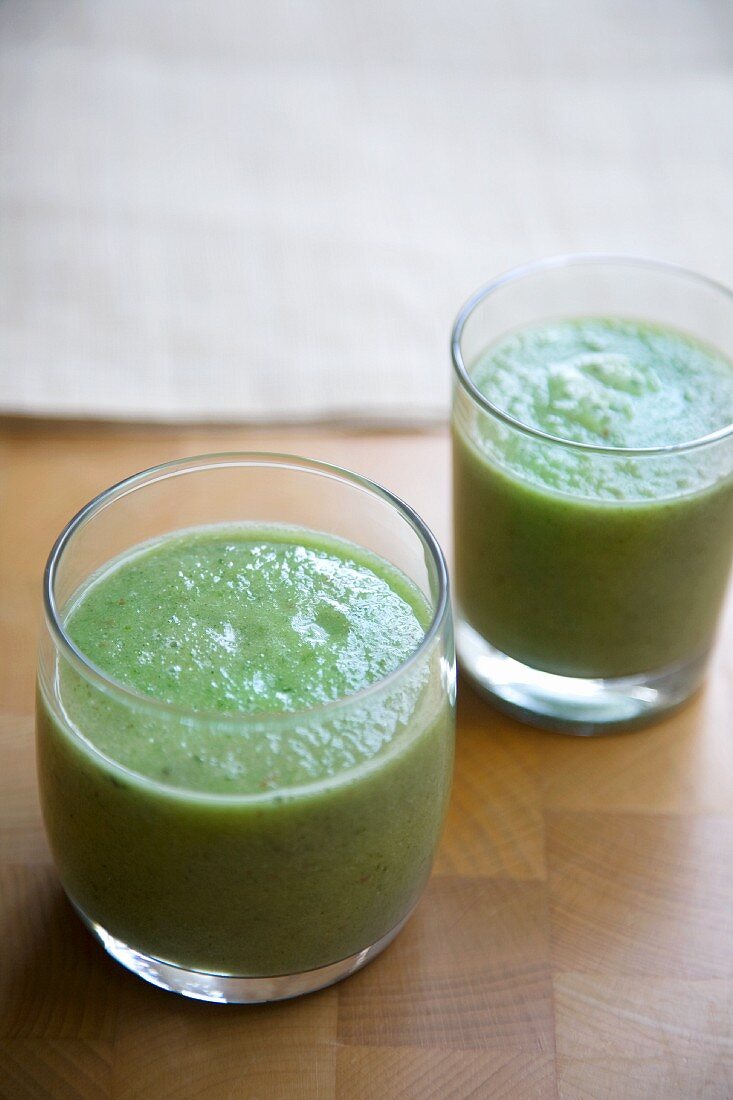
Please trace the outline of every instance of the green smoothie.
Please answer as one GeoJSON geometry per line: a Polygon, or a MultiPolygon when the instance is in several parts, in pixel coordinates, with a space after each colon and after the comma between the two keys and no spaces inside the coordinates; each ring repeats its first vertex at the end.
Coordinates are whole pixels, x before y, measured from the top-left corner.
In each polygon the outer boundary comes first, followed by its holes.
{"type": "Polygon", "coordinates": [[[432,614],[425,598],[402,572],[358,546],[304,529],[243,526],[184,531],[135,549],[105,568],[70,601],[65,611],[65,631],[83,656],[126,692],[82,674],[70,663],[59,660],[53,702],[43,690],[39,703],[39,772],[47,831],[65,888],[81,913],[136,950],[184,968],[256,977],[303,972],[347,957],[381,939],[407,915],[426,882],[444,816],[452,764],[451,715],[436,653],[400,669],[422,642],[432,614]]]}
{"type": "MultiPolygon", "coordinates": [[[[538,438],[479,408],[459,391],[454,416],[455,581],[462,618],[487,641],[505,654],[542,671],[581,677],[615,677],[662,669],[704,654],[711,641],[730,564],[733,535],[733,486],[730,452],[714,445],[673,454],[626,455],[567,447],[538,438]]],[[[536,324],[512,333],[483,352],[468,369],[473,384],[496,407],[523,425],[561,439],[600,448],[654,448],[691,442],[733,422],[733,365],[717,352],[676,331],[633,320],[593,317],[536,324]]]]}

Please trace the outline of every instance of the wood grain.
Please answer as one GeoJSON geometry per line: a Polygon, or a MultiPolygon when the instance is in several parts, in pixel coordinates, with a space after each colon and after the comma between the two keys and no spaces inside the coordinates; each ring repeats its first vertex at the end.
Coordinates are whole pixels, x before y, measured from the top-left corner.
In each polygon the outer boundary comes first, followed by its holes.
{"type": "Polygon", "coordinates": [[[554,965],[561,970],[592,972],[610,970],[615,974],[706,978],[720,976],[733,979],[733,920],[723,901],[733,895],[733,820],[652,815],[582,814],[550,814],[548,829],[548,852],[551,882],[550,901],[554,965]]]}
{"type": "Polygon", "coordinates": [[[117,968],[85,931],[69,905],[51,868],[10,864],[0,868],[0,934],[3,947],[3,965],[0,971],[0,1037],[7,1038],[98,1040],[111,1041],[116,1033],[118,997],[121,979],[117,968]]]}
{"type": "Polygon", "coordinates": [[[8,777],[3,786],[2,827],[0,831],[0,869],[4,864],[21,862],[25,866],[35,863],[49,863],[51,859],[41,819],[35,771],[34,722],[31,716],[21,718],[0,714],[0,777],[8,777]],[[27,767],[19,768],[17,763],[22,760],[26,762],[27,767]]]}
{"type": "Polygon", "coordinates": [[[544,890],[539,883],[518,883],[505,879],[434,876],[416,915],[403,934],[398,949],[388,952],[375,974],[361,972],[339,988],[339,1040],[360,1045],[447,1047],[453,1049],[522,1049],[544,1052],[553,1051],[553,1034],[550,957],[544,890]]]}
{"type": "Polygon", "coordinates": [[[335,989],[324,990],[303,1001],[263,1006],[213,1006],[184,1000],[154,989],[146,989],[140,981],[127,974],[121,1002],[114,1061],[117,1100],[134,1100],[145,1096],[253,1098],[263,1100],[288,1096],[296,1100],[334,1096],[338,995],[335,989]]]}
{"type": "Polygon", "coordinates": [[[518,737],[496,721],[496,715],[468,688],[462,693],[460,705],[460,734],[456,747],[456,769],[464,779],[454,788],[445,836],[436,863],[436,873],[507,877],[524,880],[545,878],[545,838],[541,796],[542,777],[538,747],[542,735],[530,730],[525,738],[518,737]],[[486,768],[487,751],[492,767],[486,768]]]}
{"type": "Polygon", "coordinates": [[[236,1100],[445,1100],[472,1098],[594,1100],[728,1100],[733,1094],[733,695],[731,687],[733,604],[729,604],[706,690],[676,715],[648,731],[590,741],[534,731],[496,713],[461,684],[456,772],[448,824],[429,889],[410,924],[381,958],[337,987],[298,1001],[255,1008],[224,1008],[185,1001],[147,986],[113,963],[83,929],[57,885],[40,819],[34,772],[32,705],[40,576],[47,551],[66,518],[99,489],[136,469],[174,456],[233,448],[294,451],[346,465],[384,482],[415,505],[449,547],[448,450],[445,434],[372,434],[317,430],[164,430],[7,423],[0,434],[0,680],[0,1098],[224,1098],[236,1100]]]}
{"type": "Polygon", "coordinates": [[[542,1100],[556,1097],[554,1058],[545,1055],[514,1051],[478,1053],[437,1048],[427,1050],[404,1047],[391,1050],[345,1046],[339,1049],[336,1082],[338,1096],[357,1097],[361,1100],[384,1100],[388,1097],[398,1100],[442,1100],[453,1095],[469,1100],[491,1097],[495,1100],[509,1100],[514,1097],[531,1097],[542,1100]]]}
{"type": "Polygon", "coordinates": [[[22,1040],[0,1041],[0,1095],[18,1100],[41,1100],[50,1096],[55,1100],[104,1100],[112,1094],[112,1044],[77,1040],[22,1040]]]}

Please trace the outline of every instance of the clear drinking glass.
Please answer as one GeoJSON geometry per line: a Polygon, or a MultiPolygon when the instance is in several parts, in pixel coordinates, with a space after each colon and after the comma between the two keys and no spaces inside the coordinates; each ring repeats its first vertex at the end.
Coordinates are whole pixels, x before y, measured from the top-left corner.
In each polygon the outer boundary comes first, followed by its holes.
{"type": "Polygon", "coordinates": [[[585,735],[639,724],[683,702],[699,685],[712,641],[729,571],[733,541],[733,424],[723,422],[712,434],[667,446],[630,449],[573,442],[538,431],[503,412],[472,382],[472,369],[483,351],[511,331],[542,322],[585,317],[616,317],[654,323],[688,334],[733,360],[733,296],[725,287],[672,265],[627,257],[578,255],[540,262],[500,277],[474,295],[459,313],[452,334],[456,636],[459,661],[471,680],[502,709],[537,725],[585,735]],[[543,467],[562,471],[561,488],[552,488],[526,473],[543,467]],[[615,485],[616,495],[588,489],[593,485],[615,485]]]}
{"type": "Polygon", "coordinates": [[[69,522],[50,554],[45,576],[45,622],[39,660],[37,726],[39,784],[46,828],[62,884],[83,920],[119,962],[148,981],[191,997],[213,1001],[257,1002],[295,996],[337,981],[365,964],[390,942],[410,915],[426,883],[444,819],[452,771],[455,665],[446,567],[438,543],[418,515],[388,491],[352,473],[305,459],[276,455],[230,454],[176,461],[136,475],[102,493],[69,522]],[[358,543],[400,569],[423,593],[432,615],[422,643],[397,670],[355,694],[294,713],[247,715],[191,712],[139,694],[106,676],[77,650],[65,630],[65,617],[77,594],[103,567],[141,543],[184,528],[246,522],[307,528],[358,543]],[[195,747],[198,734],[225,750],[239,737],[256,744],[297,735],[301,743],[330,743],[338,737],[378,737],[383,747],[354,767],[323,780],[249,794],[213,793],[154,780],[95,748],[95,728],[109,721],[138,740],[166,737],[166,743],[195,747]]]}

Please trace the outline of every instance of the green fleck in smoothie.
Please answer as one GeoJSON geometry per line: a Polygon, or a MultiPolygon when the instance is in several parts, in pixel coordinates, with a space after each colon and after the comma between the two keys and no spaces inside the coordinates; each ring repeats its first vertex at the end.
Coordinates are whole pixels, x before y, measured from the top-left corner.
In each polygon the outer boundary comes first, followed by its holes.
{"type": "Polygon", "coordinates": [[[297,973],[345,958],[384,936],[410,911],[428,876],[445,809],[451,770],[451,722],[437,658],[429,654],[390,679],[422,643],[432,613],[422,593],[397,569],[358,546],[302,529],[240,526],[183,531],[137,549],[108,565],[66,607],[65,630],[83,657],[128,691],[119,692],[59,662],[58,707],[42,697],[39,709],[39,768],[48,832],[65,887],[77,907],[117,938],[152,956],[187,968],[253,976],[297,973]],[[358,694],[385,679],[379,690],[358,694]]]}
{"type": "Polygon", "coordinates": [[[567,447],[531,435],[457,397],[454,418],[454,483],[457,598],[464,618],[480,635],[504,653],[543,671],[586,677],[614,677],[662,669],[703,654],[709,647],[730,565],[733,536],[733,488],[730,448],[703,447],[672,454],[612,454],[608,448],[656,448],[689,443],[733,423],[733,365],[719,353],[676,331],[632,320],[593,317],[534,325],[512,333],[480,354],[469,369],[472,381],[494,406],[531,430],[606,451],[567,447]]]}

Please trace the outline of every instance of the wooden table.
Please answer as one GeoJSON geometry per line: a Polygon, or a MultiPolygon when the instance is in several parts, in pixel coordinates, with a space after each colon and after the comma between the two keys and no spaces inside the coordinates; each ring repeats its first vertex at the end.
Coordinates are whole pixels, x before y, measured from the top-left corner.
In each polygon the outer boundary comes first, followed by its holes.
{"type": "Polygon", "coordinates": [[[445,434],[347,434],[332,430],[213,430],[6,426],[0,437],[0,970],[0,1097],[163,1098],[419,1100],[476,1097],[653,1100],[733,1097],[733,607],[729,607],[707,689],[678,715],[647,731],[589,741],[534,731],[498,715],[461,684],[456,775],[449,821],[430,886],[410,925],[380,959],[343,984],[295,1002],[259,1007],[221,1007],[186,1001],[139,982],[106,957],[73,916],[57,883],[42,830],[35,789],[32,730],[34,655],[42,567],[52,540],[70,514],[100,489],[136,469],[186,453],[228,449],[289,450],[351,466],[385,483],[414,504],[446,544],[449,539],[448,443],[445,434]]]}

